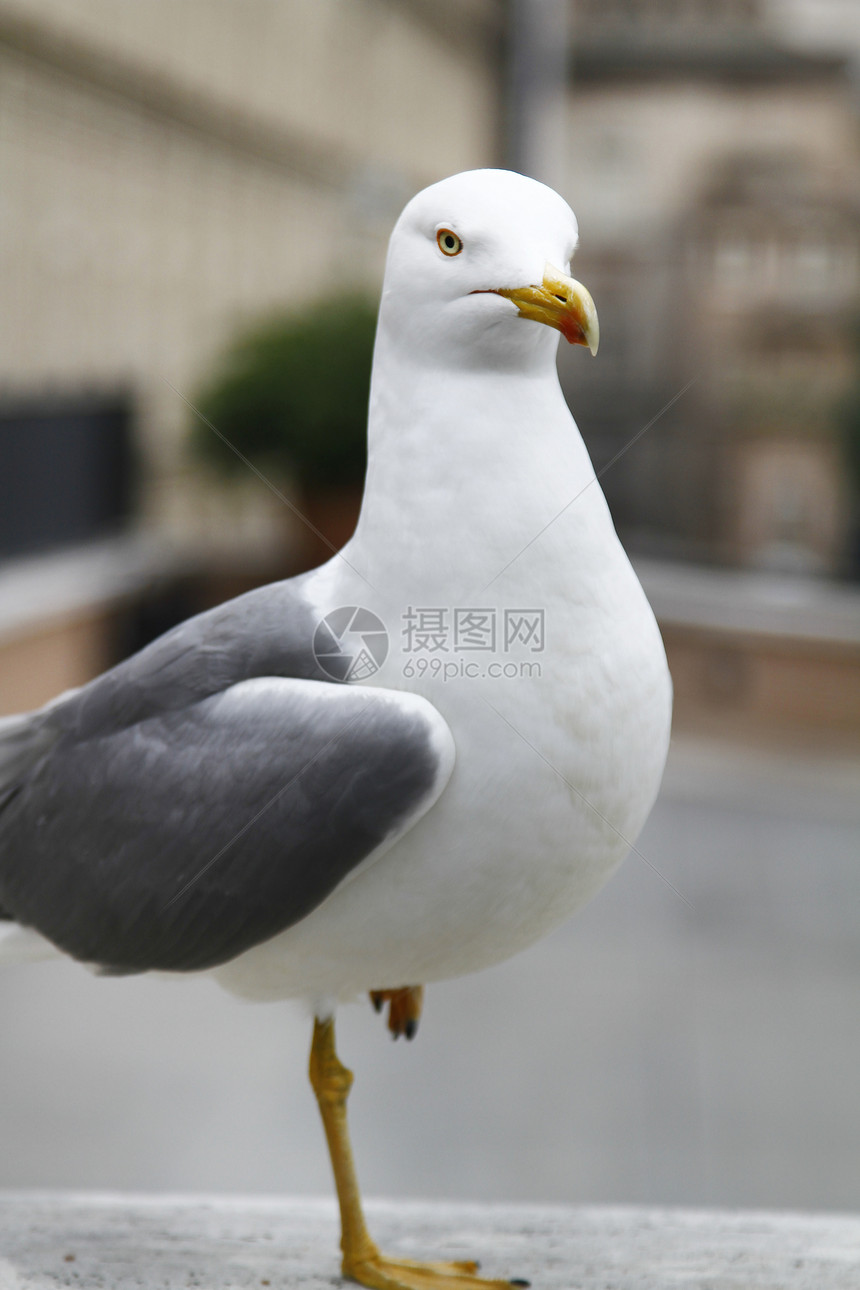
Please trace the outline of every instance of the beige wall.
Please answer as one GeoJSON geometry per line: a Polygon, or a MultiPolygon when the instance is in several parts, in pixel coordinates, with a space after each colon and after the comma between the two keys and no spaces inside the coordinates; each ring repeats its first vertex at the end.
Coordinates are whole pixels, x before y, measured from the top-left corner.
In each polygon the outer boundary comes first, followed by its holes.
{"type": "Polygon", "coordinates": [[[0,715],[25,711],[39,707],[60,693],[85,683],[114,661],[109,647],[113,620],[110,610],[99,612],[87,612],[76,616],[45,621],[36,631],[0,637],[0,715]]]}
{"type": "MultiPolygon", "coordinates": [[[[142,500],[144,518],[183,533],[217,531],[209,490],[189,478],[182,445],[189,412],[170,384],[187,396],[216,352],[242,319],[361,281],[377,289],[389,230],[402,203],[419,187],[449,172],[494,162],[497,88],[488,5],[476,0],[457,6],[370,0],[4,0],[0,4],[0,170],[3,180],[0,238],[0,383],[6,392],[130,388],[136,398],[146,485],[142,500]]],[[[256,488],[247,503],[265,514],[272,500],[256,488]]]]}
{"type": "Polygon", "coordinates": [[[30,0],[4,0],[0,9],[10,19],[40,23],[62,40],[81,44],[122,68],[156,76],[233,112],[286,128],[345,162],[351,154],[389,167],[398,165],[417,183],[472,164],[486,144],[487,83],[480,64],[498,5],[492,0],[30,0]]]}

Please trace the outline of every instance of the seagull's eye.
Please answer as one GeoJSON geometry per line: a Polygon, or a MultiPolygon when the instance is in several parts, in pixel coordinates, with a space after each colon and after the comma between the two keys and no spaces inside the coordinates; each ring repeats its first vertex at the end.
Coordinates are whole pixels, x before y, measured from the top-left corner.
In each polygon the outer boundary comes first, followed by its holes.
{"type": "Polygon", "coordinates": [[[460,238],[452,231],[446,228],[442,228],[438,230],[436,237],[437,244],[444,255],[451,257],[458,255],[463,250],[463,244],[460,238]]]}

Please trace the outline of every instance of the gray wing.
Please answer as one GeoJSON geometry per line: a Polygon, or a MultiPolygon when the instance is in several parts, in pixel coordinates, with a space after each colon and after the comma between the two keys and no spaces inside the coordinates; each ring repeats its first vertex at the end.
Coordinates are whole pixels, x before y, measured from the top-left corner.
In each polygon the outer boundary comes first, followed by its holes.
{"type": "Polygon", "coordinates": [[[255,590],[183,622],[128,659],[50,707],[48,719],[50,727],[73,731],[81,738],[114,730],[158,713],[178,709],[252,677],[285,676],[331,682],[331,676],[322,671],[314,655],[313,642],[318,619],[304,590],[315,576],[314,572],[255,590]]]}
{"type": "MultiPolygon", "coordinates": [[[[240,682],[207,697],[165,705],[137,720],[88,722],[75,707],[81,729],[56,729],[46,751],[43,719],[30,728],[36,746],[30,767],[21,761],[0,802],[0,907],[23,925],[32,926],[72,956],[117,972],[206,969],[224,962],[298,921],[325,898],[356,864],[407,829],[438,798],[452,770],[453,746],[446,724],[433,707],[418,696],[385,690],[270,677],[240,682]]],[[[113,702],[128,707],[135,696],[118,687],[113,702]]],[[[139,688],[154,687],[138,660],[139,688]]],[[[20,729],[8,727],[20,744],[20,729]]]]}

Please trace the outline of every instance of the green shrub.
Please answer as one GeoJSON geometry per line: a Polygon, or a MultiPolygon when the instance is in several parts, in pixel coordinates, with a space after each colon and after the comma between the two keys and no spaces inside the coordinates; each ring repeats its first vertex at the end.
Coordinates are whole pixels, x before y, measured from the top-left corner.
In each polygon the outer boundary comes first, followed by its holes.
{"type": "MultiPolygon", "coordinates": [[[[376,308],[364,298],[351,296],[325,301],[297,312],[271,317],[237,337],[197,395],[196,405],[210,423],[238,450],[263,470],[283,475],[288,469],[303,487],[360,484],[365,471],[367,411],[376,308]]],[[[191,432],[193,449],[228,474],[248,469],[236,454],[198,417],[191,432]]]]}

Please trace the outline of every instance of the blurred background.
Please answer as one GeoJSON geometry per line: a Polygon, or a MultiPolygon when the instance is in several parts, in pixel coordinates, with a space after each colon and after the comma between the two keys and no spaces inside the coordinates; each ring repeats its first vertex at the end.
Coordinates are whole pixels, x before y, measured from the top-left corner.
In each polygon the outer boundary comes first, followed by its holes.
{"type": "MultiPolygon", "coordinates": [[[[676,688],[676,733],[664,790],[635,854],[597,900],[551,939],[498,970],[431,990],[419,1041],[391,1048],[370,1009],[349,1009],[342,1022],[343,1058],[357,1067],[353,1133],[368,1192],[503,1199],[860,1208],[860,1010],[860,165],[860,9],[854,0],[125,0],[0,0],[0,713],[29,709],[102,670],[180,619],[242,589],[313,566],[349,537],[360,492],[367,365],[387,238],[403,203],[422,186],[464,168],[506,164],[557,186],[578,213],[582,240],[574,271],[593,293],[602,321],[599,359],[578,349],[559,356],[563,382],[624,540],[661,622],[676,688]]],[[[329,1172],[305,1071],[309,1022],[295,1006],[242,1007],[201,981],[96,980],[70,963],[0,971],[0,1185],[327,1192],[329,1172]]]]}

